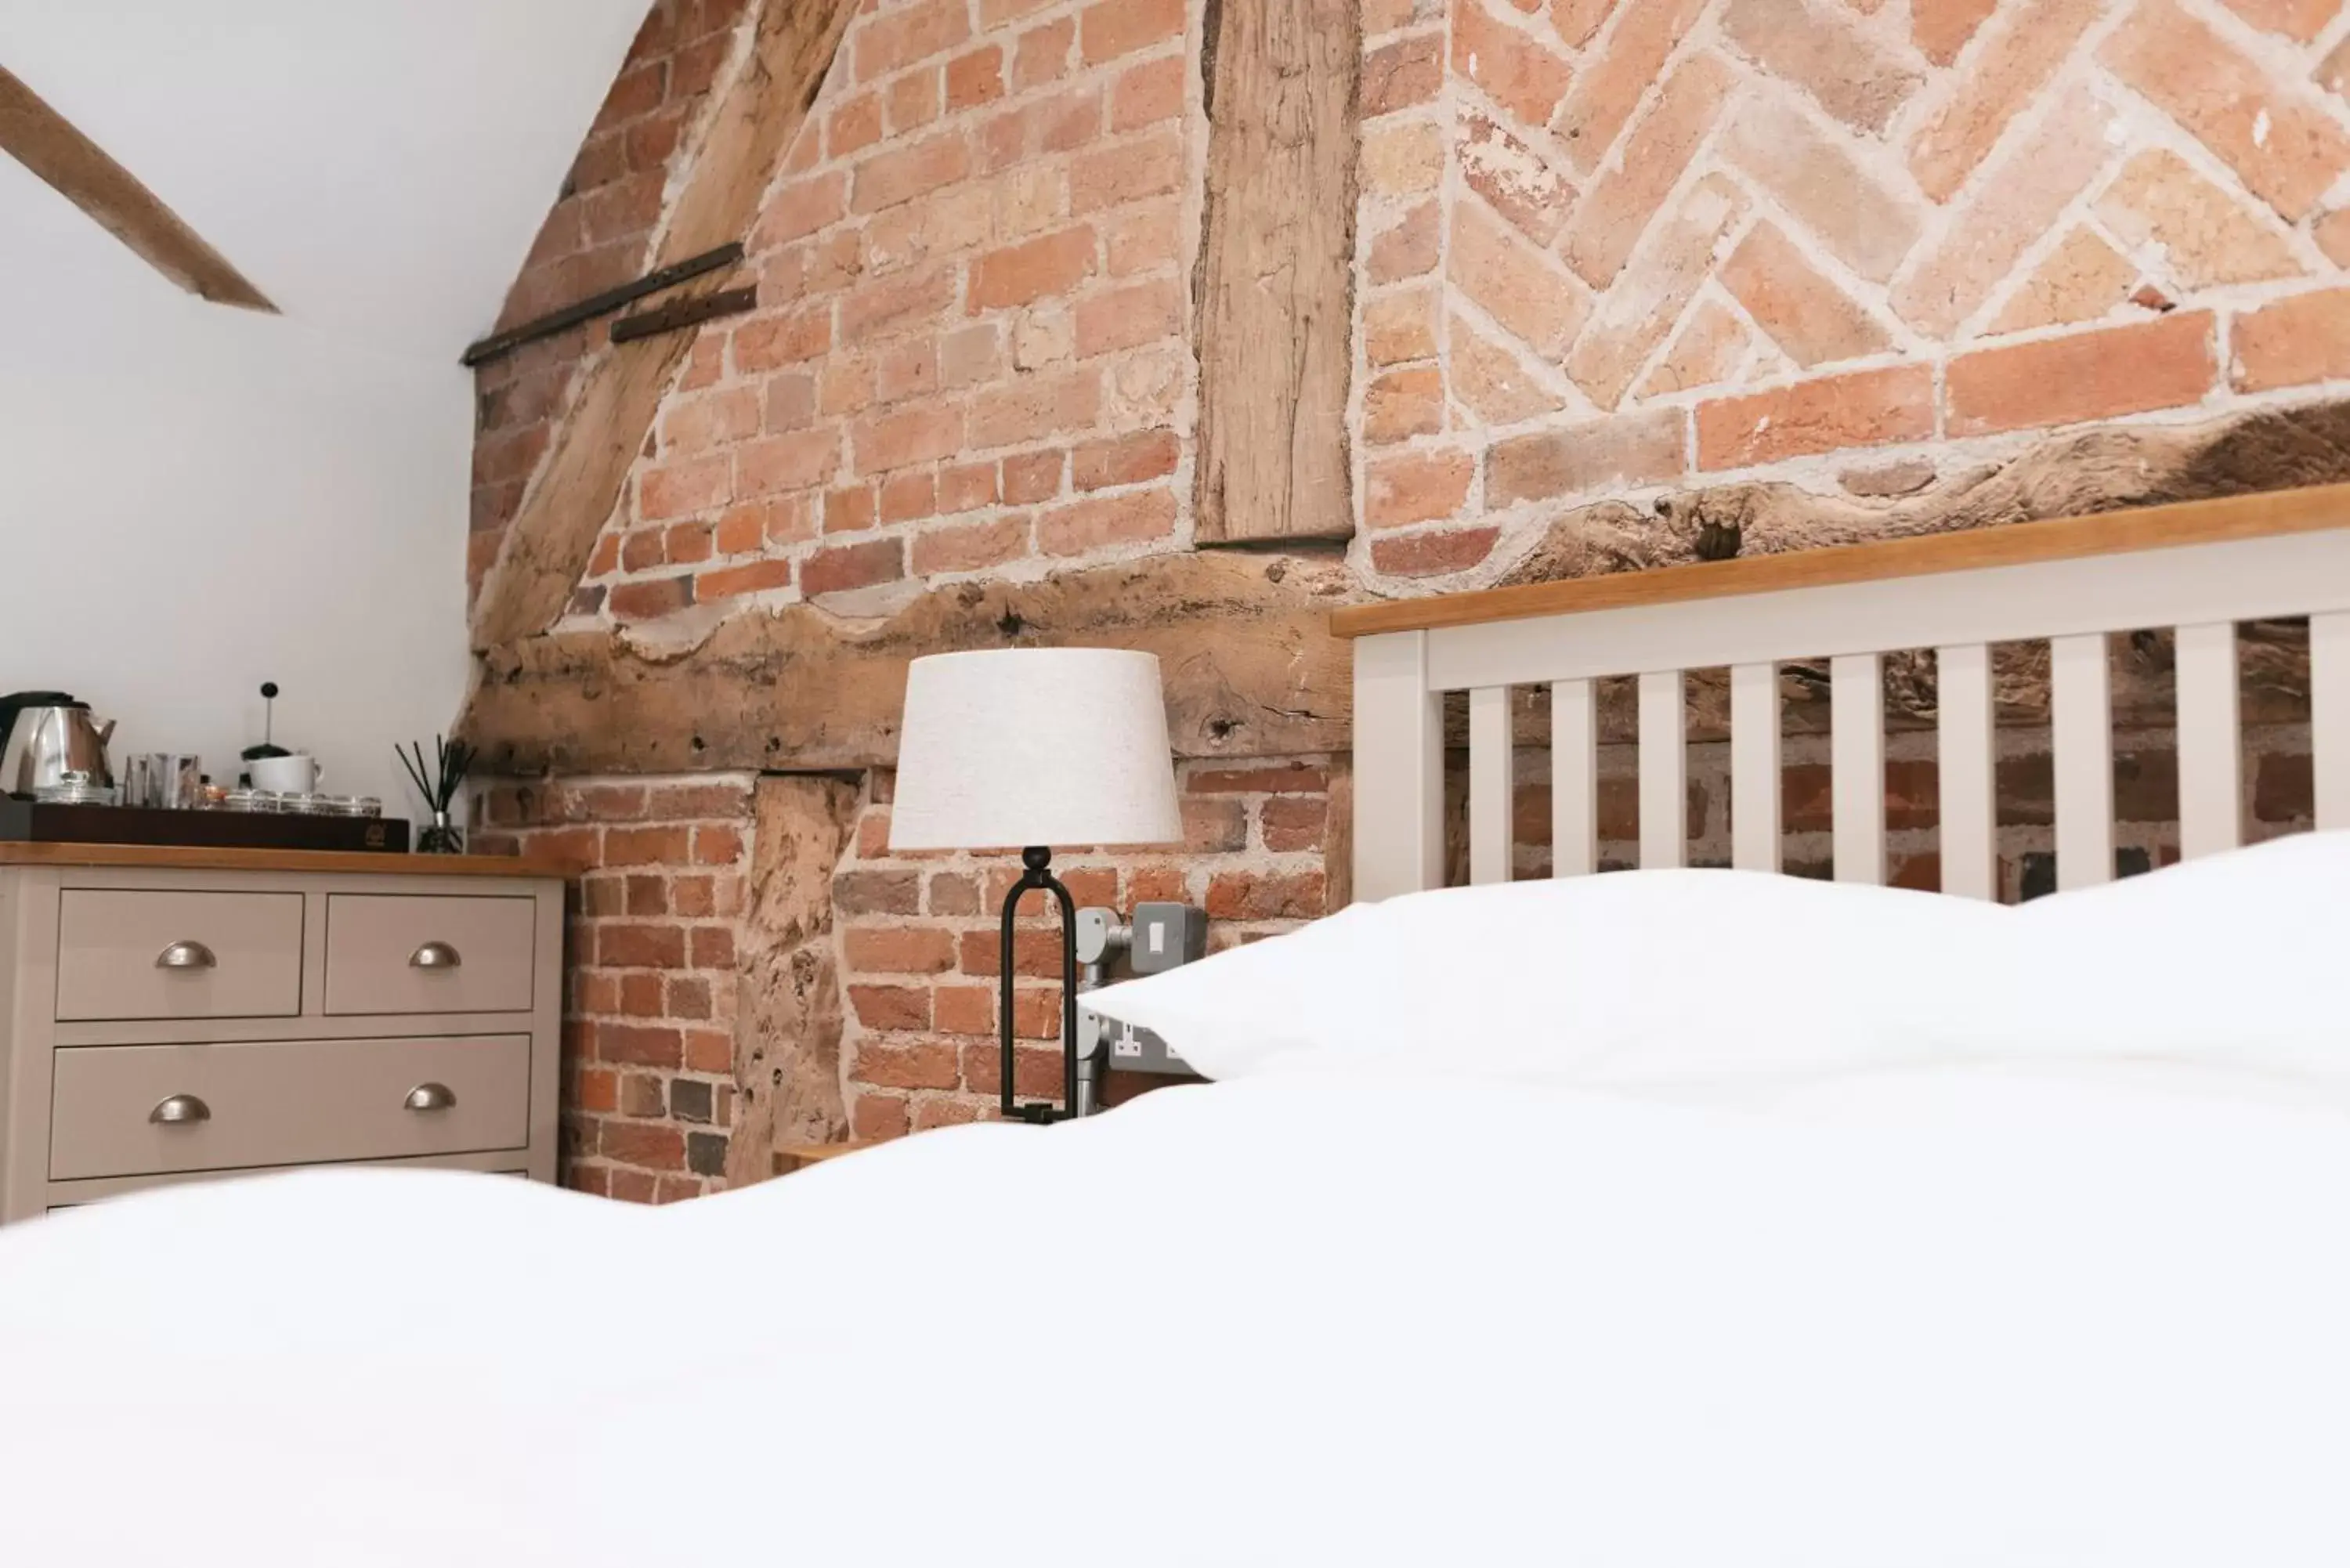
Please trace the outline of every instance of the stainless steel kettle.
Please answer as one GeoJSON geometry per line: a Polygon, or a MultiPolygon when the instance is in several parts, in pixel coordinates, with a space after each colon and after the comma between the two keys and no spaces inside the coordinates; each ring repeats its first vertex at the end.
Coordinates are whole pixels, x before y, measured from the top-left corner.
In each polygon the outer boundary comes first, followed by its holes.
{"type": "Polygon", "coordinates": [[[95,721],[87,704],[59,691],[31,691],[0,697],[0,791],[25,794],[62,782],[68,773],[86,774],[91,784],[109,787],[114,783],[107,751],[116,722],[95,721]]]}

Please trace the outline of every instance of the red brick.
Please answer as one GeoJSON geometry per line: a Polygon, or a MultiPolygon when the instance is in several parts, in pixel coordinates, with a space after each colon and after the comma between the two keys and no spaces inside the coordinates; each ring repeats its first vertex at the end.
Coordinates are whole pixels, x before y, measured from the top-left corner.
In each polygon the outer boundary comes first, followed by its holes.
{"type": "Polygon", "coordinates": [[[745,498],[780,494],[821,485],[833,476],[840,462],[837,432],[828,428],[819,428],[746,442],[735,450],[735,491],[745,498]]]}
{"type": "Polygon", "coordinates": [[[581,1066],[571,1075],[568,1106],[580,1110],[594,1113],[610,1113],[618,1109],[618,1075],[608,1069],[581,1066]]]}
{"type": "Polygon", "coordinates": [[[805,237],[841,220],[847,213],[847,176],[837,169],[811,178],[781,185],[765,203],[753,234],[751,249],[766,251],[805,237]]]}
{"type": "Polygon", "coordinates": [[[1574,76],[1566,62],[1528,32],[1502,22],[1479,0],[1454,0],[1451,14],[1451,70],[1472,82],[1528,126],[1545,126],[1574,76]]]}
{"type": "Polygon", "coordinates": [[[853,1075],[861,1084],[881,1087],[913,1090],[958,1088],[961,1084],[960,1047],[949,1041],[920,1041],[906,1044],[867,1042],[857,1049],[853,1075]]]}
{"type": "Polygon", "coordinates": [[[690,935],[690,957],[691,967],[705,970],[729,970],[735,964],[735,946],[732,929],[721,926],[694,927],[690,935]]]}
{"type": "Polygon", "coordinates": [[[1024,515],[1014,515],[954,527],[929,529],[916,535],[910,545],[910,570],[917,576],[984,570],[1026,555],[1029,545],[1029,521],[1024,515]]]}
{"type": "Polygon", "coordinates": [[[608,1063],[674,1068],[682,1062],[682,1037],[674,1027],[637,1025],[604,1021],[593,1025],[598,1059],[608,1063]]]}
{"type": "Polygon", "coordinates": [[[675,525],[667,530],[663,537],[663,556],[669,564],[688,565],[706,560],[712,553],[713,533],[711,525],[703,523],[691,523],[675,525]]]}
{"type": "Polygon", "coordinates": [[[878,97],[868,93],[844,101],[826,120],[826,156],[835,160],[842,159],[879,140],[882,133],[880,106],[878,97]]]}
{"type": "Polygon", "coordinates": [[[823,531],[827,534],[859,531],[874,526],[878,518],[877,494],[873,485],[859,485],[852,488],[837,489],[827,492],[823,500],[823,531]]]}
{"type": "Polygon", "coordinates": [[[1072,450],[1072,471],[1075,488],[1085,491],[1139,483],[1173,473],[1180,455],[1180,444],[1172,430],[1160,429],[1083,443],[1072,450]]]}
{"type": "Polygon", "coordinates": [[[1409,452],[1374,459],[1367,466],[1364,507],[1366,523],[1375,529],[1452,517],[1463,507],[1475,475],[1475,459],[1464,451],[1447,449],[1409,452]]]}
{"type": "Polygon", "coordinates": [[[2310,754],[2272,753],[2262,755],[2258,760],[2252,802],[2254,816],[2260,822],[2275,824],[2305,823],[2313,818],[2314,766],[2310,754]]]}
{"type": "Polygon", "coordinates": [[[745,846],[744,833],[735,826],[700,826],[694,829],[692,857],[694,863],[704,865],[733,865],[741,859],[745,846]]]}
{"type": "Polygon", "coordinates": [[[1001,47],[992,45],[950,60],[945,71],[947,109],[956,111],[972,108],[1001,97],[1004,90],[1003,67],[1003,55],[1001,47]]]}
{"type": "Polygon", "coordinates": [[[1046,296],[1064,295],[1094,272],[1097,240],[1091,227],[1080,225],[984,254],[972,261],[967,309],[975,316],[984,310],[1025,305],[1046,296]]]}
{"type": "Polygon", "coordinates": [[[853,984],[847,987],[848,1002],[859,1023],[869,1029],[923,1030],[931,1026],[931,991],[923,986],[853,984]]]}
{"type": "Polygon", "coordinates": [[[1265,848],[1277,853],[1319,851],[1323,848],[1328,815],[1327,800],[1307,797],[1277,797],[1265,801],[1260,809],[1260,824],[1265,848]]]}
{"type": "Polygon", "coordinates": [[[1211,919],[1263,920],[1315,919],[1326,912],[1326,892],[1325,876],[1319,871],[1291,873],[1234,872],[1219,873],[1211,878],[1205,908],[1211,919]]]}
{"type": "Polygon", "coordinates": [[[647,968],[682,968],[685,962],[685,938],[682,929],[668,925],[604,922],[597,927],[596,955],[598,963],[609,967],[647,968]]]}
{"type": "Polygon", "coordinates": [[[1506,439],[1489,448],[1486,459],[1486,504],[1495,509],[1521,501],[1590,493],[1614,487],[1635,487],[1659,483],[1681,474],[1684,467],[1684,421],[1678,409],[1646,410],[1506,439]]]}
{"type": "Polygon", "coordinates": [[[1440,203],[1432,199],[1419,205],[1396,223],[1372,238],[1366,269],[1369,284],[1377,286],[1424,275],[1435,270],[1442,252],[1442,215],[1440,203]]]}
{"type": "Polygon", "coordinates": [[[1071,556],[1119,545],[1163,538],[1172,535],[1176,514],[1175,497],[1162,487],[1077,502],[1048,511],[1037,520],[1037,547],[1047,556],[1071,556]]]}
{"type": "Polygon", "coordinates": [[[623,1116],[639,1118],[661,1117],[666,1112],[661,1078],[651,1074],[629,1074],[621,1081],[619,1110],[623,1116]]]}
{"type": "Polygon", "coordinates": [[[884,337],[940,317],[955,304],[957,286],[955,274],[941,266],[900,273],[860,286],[842,299],[839,308],[839,331],[842,343],[853,345],[884,337]]]}
{"type": "Polygon", "coordinates": [[[1177,190],[1183,171],[1183,141],[1180,129],[1169,128],[1111,148],[1084,153],[1072,160],[1069,174],[1071,212],[1077,215],[1177,190]]]}
{"type": "Polygon", "coordinates": [[[944,467],[939,473],[938,510],[943,514],[954,514],[993,504],[999,500],[998,468],[994,462],[981,462],[944,467]]]}
{"type": "Polygon", "coordinates": [[[1101,0],[1079,14],[1082,60],[1092,66],[1182,36],[1185,23],[1185,0],[1101,0]]]}
{"type": "Polygon", "coordinates": [[[1014,91],[1024,91],[1058,80],[1066,71],[1076,29],[1075,18],[1066,17],[1021,34],[1017,39],[1012,82],[1014,91]]]}
{"type": "Polygon", "coordinates": [[[593,127],[598,130],[613,128],[660,108],[665,95],[666,65],[658,60],[624,69],[613,82],[597,115],[593,127]]]}
{"type": "Polygon", "coordinates": [[[1179,118],[1183,113],[1187,57],[1175,55],[1131,67],[1113,83],[1110,102],[1110,122],[1113,131],[1121,132],[1179,118]]]}
{"type": "Polygon", "coordinates": [[[1952,360],[1946,370],[1947,429],[1952,437],[2083,421],[2199,402],[2212,388],[2217,375],[2211,313],[2194,311],[1966,354],[1952,360]]]}
{"type": "Polygon", "coordinates": [[[2239,390],[2257,391],[2350,376],[2350,289],[2329,289],[2286,297],[2238,316],[2232,327],[2230,380],[2239,390]]]}
{"type": "Polygon", "coordinates": [[[615,585],[608,595],[608,607],[614,618],[625,622],[654,619],[683,608],[693,603],[693,579],[690,576],[675,576],[615,585]]]}
{"type": "Polygon", "coordinates": [[[942,403],[890,410],[859,423],[852,433],[857,469],[868,474],[956,456],[965,445],[964,410],[957,404],[942,403]]]}
{"type": "Polygon", "coordinates": [[[1106,225],[1107,272],[1113,277],[1124,277],[1172,265],[1180,259],[1180,214],[1176,203],[1165,202],[1124,211],[1107,220],[1106,225]]]}
{"type": "Polygon", "coordinates": [[[1393,535],[1374,540],[1371,550],[1373,566],[1378,571],[1396,576],[1439,576],[1466,570],[1484,561],[1498,539],[1498,528],[1476,527],[1393,535]]]}
{"type": "Polygon", "coordinates": [[[890,914],[912,915],[920,911],[920,884],[919,873],[910,870],[856,869],[837,873],[832,885],[832,903],[837,915],[890,914]]]}
{"type": "Polygon", "coordinates": [[[1181,329],[1184,292],[1177,279],[1159,277],[1094,294],[1077,303],[1076,314],[1076,350],[1079,358],[1089,358],[1178,336],[1181,329]]]}
{"type": "Polygon", "coordinates": [[[1441,33],[1425,33],[1389,43],[1366,56],[1362,64],[1359,94],[1360,114],[1367,119],[1433,99],[1444,80],[1441,33]]]}
{"type": "Polygon", "coordinates": [[[696,580],[696,602],[712,603],[728,598],[789,587],[793,577],[792,564],[786,559],[777,558],[756,561],[741,566],[702,572],[696,580]]]}
{"type": "Polygon", "coordinates": [[[606,1121],[601,1128],[600,1151],[608,1158],[639,1168],[659,1170],[682,1169],[684,1165],[684,1143],[682,1132],[673,1125],[613,1121],[606,1121]]]}
{"type": "Polygon", "coordinates": [[[735,327],[731,335],[731,346],[736,371],[754,376],[791,364],[812,360],[824,354],[831,345],[831,314],[827,308],[815,307],[752,319],[735,327]]]}
{"type": "Polygon", "coordinates": [[[708,1074],[726,1074],[733,1071],[733,1039],[725,1031],[704,1029],[685,1031],[685,1066],[691,1071],[708,1074]]]}
{"type": "Polygon", "coordinates": [[[920,0],[920,4],[897,9],[886,15],[862,17],[853,33],[857,80],[867,83],[920,60],[948,51],[967,40],[972,35],[967,0],[920,0]]]}
{"type": "Polygon", "coordinates": [[[1373,379],[1364,397],[1363,440],[1369,444],[1390,444],[1419,435],[1440,432],[1445,424],[1443,373],[1430,366],[1388,370],[1373,379]]]}
{"type": "Polygon", "coordinates": [[[667,521],[720,506],[732,499],[730,462],[723,453],[646,469],[639,483],[639,513],[647,521],[667,521]]]}
{"type": "Polygon", "coordinates": [[[877,153],[857,165],[850,198],[850,208],[858,213],[871,213],[963,180],[972,170],[971,145],[960,132],[948,131],[904,147],[877,153]]]}
{"type": "Polygon", "coordinates": [[[899,136],[938,119],[941,109],[940,73],[935,67],[904,75],[890,83],[884,94],[885,117],[892,136],[899,136]]]}
{"type": "Polygon", "coordinates": [[[937,499],[935,476],[927,470],[910,470],[892,475],[881,484],[879,496],[879,520],[885,525],[930,516],[935,513],[937,499]]]}
{"type": "Polygon", "coordinates": [[[988,449],[1019,444],[1045,436],[1091,427],[1097,420],[1100,404],[1100,378],[1096,370],[1090,368],[1052,375],[1030,375],[1008,386],[982,392],[972,400],[967,436],[972,449],[988,449]]]}
{"type": "Polygon", "coordinates": [[[616,1006],[608,1010],[627,1017],[640,1018],[658,1018],[663,1015],[663,986],[661,975],[652,972],[631,972],[614,977],[619,993],[616,1006]]]}
{"type": "Polygon", "coordinates": [[[899,579],[904,576],[902,542],[895,539],[880,539],[820,550],[808,557],[802,570],[802,593],[811,597],[827,593],[855,589],[899,579]]]}
{"type": "Polygon", "coordinates": [[[623,569],[632,573],[645,571],[662,564],[665,556],[666,531],[658,527],[632,531],[622,539],[618,565],[623,569]]]}
{"type": "Polygon", "coordinates": [[[690,831],[681,826],[613,827],[607,830],[604,839],[604,864],[608,867],[656,864],[682,864],[691,861],[690,831]]]}
{"type": "Polygon", "coordinates": [[[862,1141],[883,1141],[905,1136],[909,1132],[908,1103],[901,1097],[867,1092],[858,1095],[851,1108],[850,1136],[862,1141]]]}
{"type": "Polygon", "coordinates": [[[1700,469],[1731,468],[1820,452],[1929,439],[1934,432],[1932,368],[1919,364],[1825,376],[1749,395],[1709,400],[1697,406],[1698,462],[1700,469]]]}
{"type": "Polygon", "coordinates": [[[1800,0],[1735,0],[1721,14],[1721,26],[1732,44],[1774,76],[1802,87],[1829,113],[1858,130],[1879,134],[1923,80],[1898,53],[1876,40],[1845,7],[1800,0]]]}
{"type": "Polygon", "coordinates": [[[851,970],[860,973],[925,974],[943,972],[955,968],[956,941],[951,933],[935,927],[884,927],[851,926],[843,932],[843,957],[851,970]]]}
{"type": "Polygon", "coordinates": [[[1066,454],[1057,448],[1007,456],[1003,461],[1003,500],[1009,504],[1029,504],[1051,499],[1060,494],[1066,454]]]}

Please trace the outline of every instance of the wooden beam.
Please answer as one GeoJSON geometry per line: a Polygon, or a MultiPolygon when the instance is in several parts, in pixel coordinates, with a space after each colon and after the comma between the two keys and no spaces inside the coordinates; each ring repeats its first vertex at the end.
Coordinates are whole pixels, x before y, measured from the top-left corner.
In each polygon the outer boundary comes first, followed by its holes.
{"type": "MultiPolygon", "coordinates": [[[[636,460],[662,400],[695,340],[693,334],[665,334],[613,345],[590,362],[484,585],[473,624],[475,648],[490,648],[542,631],[560,616],[636,460]]],[[[855,11],[858,0],[764,0],[743,66],[721,90],[699,143],[689,151],[685,185],[672,204],[652,264],[656,270],[740,239],[755,219],[759,198],[806,119],[855,11]]],[[[688,286],[681,298],[699,298],[725,287],[732,275],[716,271],[688,286]]]]}
{"type": "Polygon", "coordinates": [[[874,628],[846,624],[807,603],[732,617],[688,653],[638,652],[622,635],[593,631],[530,638],[486,654],[459,731],[484,750],[478,770],[487,774],[659,774],[712,770],[851,768],[894,763],[907,662],[926,653],[991,647],[1076,645],[1147,649],[1161,658],[1174,749],[1186,757],[1280,755],[1346,749],[1350,709],[1347,652],[1326,632],[1327,608],[1357,592],[1339,560],[1222,554],[1164,556],[1021,584],[967,584],[934,588],[874,628]]]}
{"type": "Polygon", "coordinates": [[[2350,483],[2226,497],[1869,543],[1342,608],[1332,615],[1334,635],[1345,638],[1934,574],[2350,526],[2350,483]]]}
{"type": "Polygon", "coordinates": [[[181,288],[208,300],[273,314],[278,308],[146,186],[10,72],[0,67],[0,147],[181,288]]]}
{"type": "Polygon", "coordinates": [[[1202,544],[1283,539],[1347,539],[1354,533],[1350,453],[1346,423],[1351,369],[1360,24],[1357,0],[1209,0],[1203,89],[1210,125],[1202,245],[1194,281],[1201,379],[1195,502],[1196,536],[1202,544]]]}

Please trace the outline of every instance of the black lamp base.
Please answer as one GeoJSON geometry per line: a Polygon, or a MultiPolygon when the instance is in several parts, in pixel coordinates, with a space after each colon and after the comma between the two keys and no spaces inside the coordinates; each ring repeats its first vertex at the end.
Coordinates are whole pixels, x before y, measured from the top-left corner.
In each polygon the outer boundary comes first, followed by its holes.
{"type": "Polygon", "coordinates": [[[1045,846],[1029,846],[1023,850],[1024,877],[1008,891],[1002,909],[1000,953],[1001,1114],[1006,1119],[1043,1125],[1074,1116],[1078,1104],[1076,1025],[1077,970],[1076,956],[1073,900],[1066,888],[1050,871],[1051,849],[1045,846]],[[1043,1101],[1017,1102],[1014,1086],[1016,1059],[1014,926],[1018,907],[1025,893],[1037,888],[1050,893],[1059,905],[1063,964],[1062,1036],[1064,1061],[1064,1100],[1059,1107],[1043,1101]]]}

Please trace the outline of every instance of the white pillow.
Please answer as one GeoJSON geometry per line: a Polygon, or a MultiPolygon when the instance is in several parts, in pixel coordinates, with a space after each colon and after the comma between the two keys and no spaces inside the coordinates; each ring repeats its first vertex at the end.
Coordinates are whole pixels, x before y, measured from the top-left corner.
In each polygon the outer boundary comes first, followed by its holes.
{"type": "Polygon", "coordinates": [[[1106,1016],[1151,1029],[1204,1075],[1222,1079],[1274,1068],[1382,1068],[1630,1085],[1798,1075],[1939,1058],[1993,1029],[1985,977],[1996,974],[2012,909],[1939,895],[1720,869],[1630,872],[1419,893],[1355,907],[1301,930],[1088,994],[1087,1005],[1106,1016]]]}
{"type": "Polygon", "coordinates": [[[1998,1042],[2007,1051],[2040,1055],[2158,1058],[2256,1070],[2350,1077],[2350,833],[2300,834],[2109,884],[2037,900],[2014,911],[2015,967],[2002,997],[2009,1021],[1998,1042]]]}

